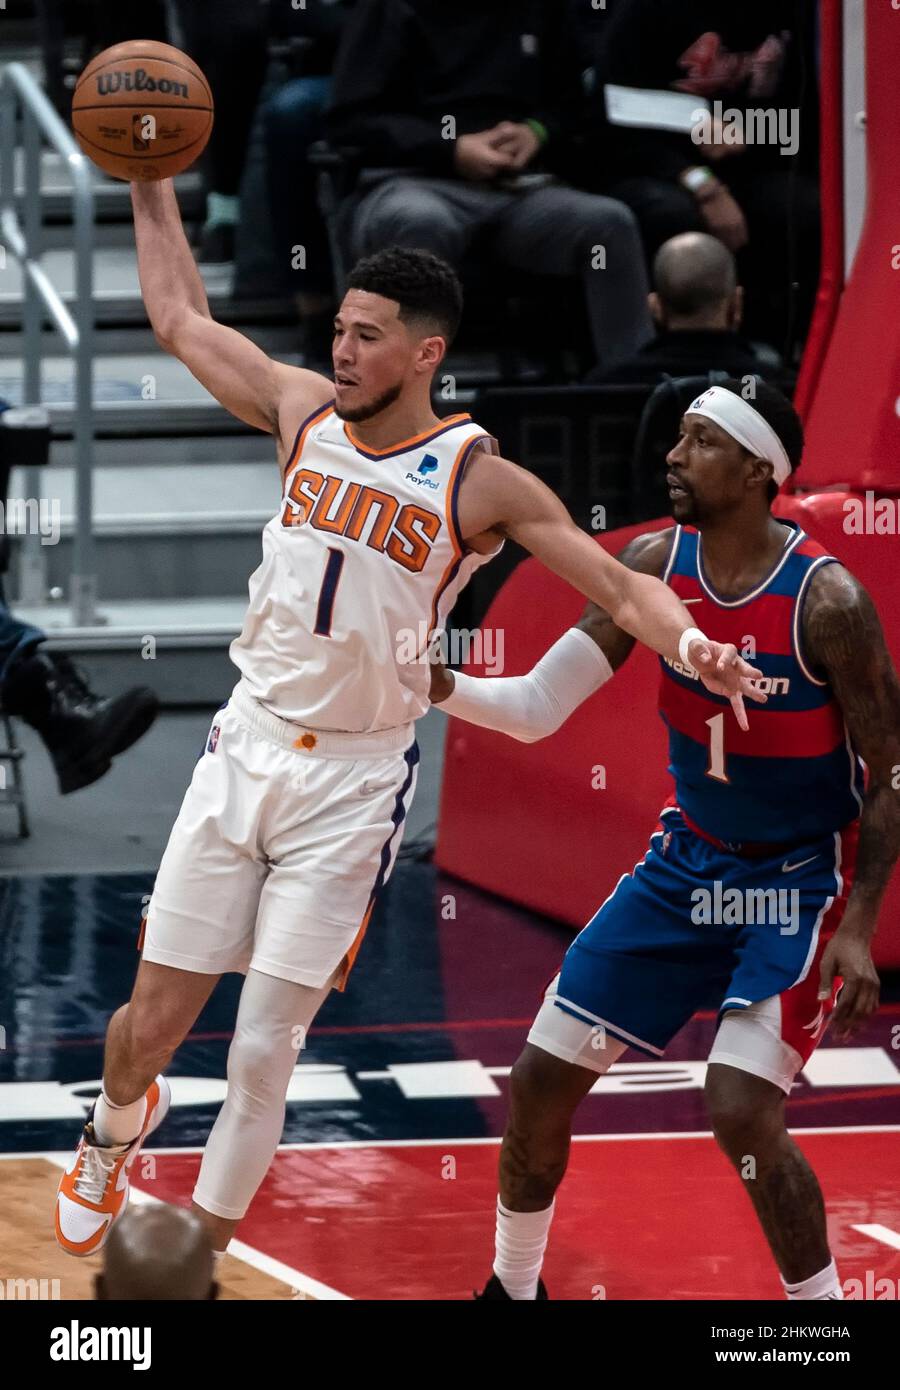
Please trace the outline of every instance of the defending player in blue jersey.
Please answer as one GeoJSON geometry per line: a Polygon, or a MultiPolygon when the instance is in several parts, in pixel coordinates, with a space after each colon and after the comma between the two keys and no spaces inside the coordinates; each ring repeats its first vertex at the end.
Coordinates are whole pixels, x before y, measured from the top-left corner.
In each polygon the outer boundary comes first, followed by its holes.
{"type": "MultiPolygon", "coordinates": [[[[791,1299],[837,1299],[843,1296],[826,1234],[824,1203],[816,1176],[785,1128],[785,1098],[831,1019],[838,1036],[849,1036],[877,1009],[879,985],[869,946],[884,888],[900,849],[900,805],[890,783],[900,759],[900,688],[871,599],[853,576],[793,523],[772,516],[770,503],[802,453],[802,425],[787,399],[760,382],[751,404],[732,380],[706,390],[689,407],[667,465],[674,527],[636,537],[618,557],[634,570],[662,577],[697,613],[711,637],[745,648],[750,635],[766,704],[754,706],[744,731],[721,698],[708,692],[689,667],[662,657],[659,709],[669,731],[670,770],[676,784],[645,853],[571,944],[512,1071],[510,1109],[501,1153],[495,1270],[481,1298],[546,1298],[539,1276],[558,1186],[565,1173],[573,1112],[597,1079],[630,1046],[655,1057],[712,994],[720,998],[720,1022],[709,1060],[705,1096],[715,1138],[736,1168],[753,1154],[757,1178],[745,1184],[791,1299]]],[[[447,712],[527,741],[550,734],[626,660],[634,641],[591,603],[583,617],[524,677],[479,679],[435,669],[432,696],[447,712]]]]}

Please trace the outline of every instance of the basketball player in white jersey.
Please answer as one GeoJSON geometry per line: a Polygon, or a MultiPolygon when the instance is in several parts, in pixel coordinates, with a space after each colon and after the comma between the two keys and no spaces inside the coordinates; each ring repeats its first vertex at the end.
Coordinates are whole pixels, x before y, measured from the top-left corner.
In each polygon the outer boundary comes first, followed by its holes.
{"type": "Polygon", "coordinates": [[[283,482],[282,504],[263,532],[263,561],[251,580],[247,619],[230,652],[241,676],[228,702],[216,715],[161,863],[146,918],[142,955],[131,1000],[114,1014],[108,1028],[102,1090],[59,1191],[55,1232],[66,1251],[85,1256],[99,1249],[127,1201],[128,1173],[143,1141],[165,1115],[170,1094],[162,1073],[225,971],[246,974],[229,1056],[227,1096],[207,1143],[193,1201],[221,1253],[266,1173],[282,1134],[287,1085],[311,1022],[330,988],[343,988],[376,900],[395,860],[417,773],[414,721],[428,709],[429,660],[399,660],[411,634],[438,631],[466,578],[511,536],[613,616],[617,625],[669,658],[692,662],[711,689],[730,697],[739,720],[755,671],[730,647],[705,640],[670,587],[616,563],[573,522],[559,500],[532,475],[493,454],[493,442],[465,413],[439,420],[431,406],[431,383],[461,316],[461,290],[452,268],[425,251],[387,249],[356,266],[334,324],[334,380],[273,361],[240,333],[214,321],[183,231],[171,181],[131,186],[143,299],[156,337],[233,415],[274,436],[283,482]]]}

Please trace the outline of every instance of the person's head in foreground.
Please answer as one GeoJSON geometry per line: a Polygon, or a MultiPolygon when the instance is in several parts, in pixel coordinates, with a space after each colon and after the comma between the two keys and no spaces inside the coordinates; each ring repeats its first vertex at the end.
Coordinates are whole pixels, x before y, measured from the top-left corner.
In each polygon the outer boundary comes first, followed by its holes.
{"type": "Polygon", "coordinates": [[[166,1204],[130,1207],[116,1224],[104,1248],[104,1271],[95,1277],[95,1299],[115,1301],[203,1301],[218,1298],[218,1285],[214,1278],[214,1258],[211,1244],[201,1219],[187,1209],[166,1204]]]}
{"type": "Polygon", "coordinates": [[[411,390],[429,396],[433,377],[456,333],[462,315],[462,289],[458,276],[447,262],[427,250],[388,247],[360,260],[350,272],[344,297],[336,315],[332,353],[335,388],[335,413],[350,422],[367,420],[395,402],[404,393],[411,390]]]}
{"type": "Polygon", "coordinates": [[[717,237],[701,232],[686,232],[670,238],[657,250],[652,269],[654,289],[648,297],[651,313],[659,331],[736,331],[740,326],[743,310],[743,288],[738,285],[735,260],[731,252],[717,237]]]}
{"type": "Polygon", "coordinates": [[[697,525],[738,513],[751,514],[769,510],[782,483],[799,465],[803,449],[803,431],[800,419],[786,395],[755,378],[731,379],[704,390],[689,406],[682,419],[679,440],[667,456],[667,479],[673,519],[680,524],[697,525]]]}

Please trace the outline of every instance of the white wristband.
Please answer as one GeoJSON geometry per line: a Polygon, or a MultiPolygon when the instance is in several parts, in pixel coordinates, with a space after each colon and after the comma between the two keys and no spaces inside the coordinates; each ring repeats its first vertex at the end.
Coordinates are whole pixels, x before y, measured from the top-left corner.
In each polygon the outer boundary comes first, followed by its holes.
{"type": "Polygon", "coordinates": [[[695,627],[691,627],[682,632],[679,642],[679,657],[682,664],[692,669],[696,669],[690,661],[688,655],[688,650],[690,643],[696,640],[708,641],[706,635],[699,629],[695,627]]]}

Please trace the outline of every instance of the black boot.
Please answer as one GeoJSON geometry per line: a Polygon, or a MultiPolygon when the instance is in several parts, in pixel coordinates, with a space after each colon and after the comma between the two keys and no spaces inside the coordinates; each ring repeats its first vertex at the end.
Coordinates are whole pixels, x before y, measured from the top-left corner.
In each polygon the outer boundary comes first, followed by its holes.
{"type": "MultiPolygon", "coordinates": [[[[492,1275],[482,1292],[473,1294],[476,1300],[500,1300],[513,1301],[501,1282],[496,1275],[492,1275]]],[[[536,1301],[547,1300],[549,1296],[542,1280],[539,1280],[536,1301]]]]}
{"type": "Polygon", "coordinates": [[[67,794],[95,782],[109,769],[113,757],[129,748],[151,726],[159,710],[158,698],[149,689],[136,687],[115,698],[95,696],[67,657],[35,649],[15,661],[3,684],[3,704],[8,713],[18,715],[39,733],[54,763],[61,793],[67,794]]]}

